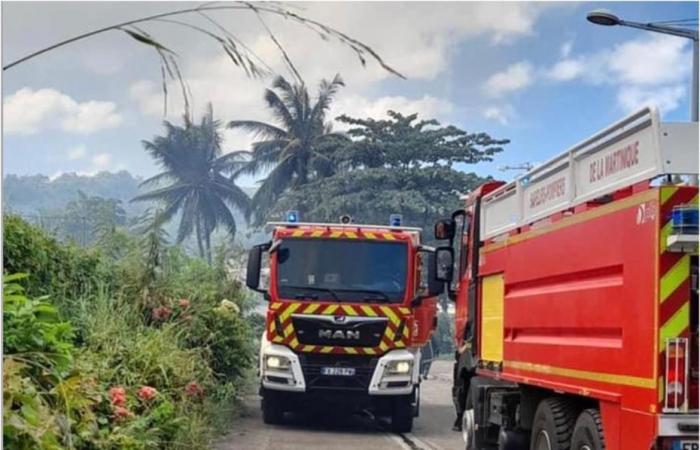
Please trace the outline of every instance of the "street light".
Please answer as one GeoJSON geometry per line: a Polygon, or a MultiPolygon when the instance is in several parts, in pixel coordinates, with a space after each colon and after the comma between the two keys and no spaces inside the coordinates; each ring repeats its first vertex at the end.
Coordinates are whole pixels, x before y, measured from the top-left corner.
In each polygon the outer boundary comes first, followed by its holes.
{"type": "Polygon", "coordinates": [[[691,121],[698,122],[698,52],[698,31],[694,30],[675,27],[658,23],[643,23],[623,20],[610,11],[602,9],[592,11],[587,14],[587,20],[592,23],[604,26],[613,26],[618,25],[666,34],[691,39],[693,42],[693,62],[692,73],[691,96],[691,121]]]}

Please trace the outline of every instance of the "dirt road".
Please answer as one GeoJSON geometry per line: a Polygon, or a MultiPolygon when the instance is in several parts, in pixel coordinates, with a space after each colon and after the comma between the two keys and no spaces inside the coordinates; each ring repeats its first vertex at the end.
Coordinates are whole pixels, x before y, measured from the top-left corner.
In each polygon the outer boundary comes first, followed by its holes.
{"type": "Polygon", "coordinates": [[[389,432],[379,423],[368,416],[348,416],[329,411],[320,417],[303,415],[290,416],[285,426],[271,426],[263,424],[257,395],[247,396],[245,414],[235,424],[235,430],[226,436],[217,446],[217,450],[259,449],[264,450],[346,449],[351,450],[393,449],[416,450],[446,450],[463,448],[460,433],[451,431],[454,414],[450,396],[450,384],[452,365],[450,361],[436,361],[433,365],[428,379],[422,383],[420,416],[415,419],[412,433],[399,435],[389,432]]]}

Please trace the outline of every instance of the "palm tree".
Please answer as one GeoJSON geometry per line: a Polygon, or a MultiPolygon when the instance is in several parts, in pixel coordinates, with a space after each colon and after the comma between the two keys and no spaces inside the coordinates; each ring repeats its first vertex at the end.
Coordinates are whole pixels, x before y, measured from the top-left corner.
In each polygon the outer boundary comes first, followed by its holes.
{"type": "Polygon", "coordinates": [[[244,129],[263,139],[252,145],[250,161],[235,174],[234,178],[243,173],[253,175],[271,170],[254,195],[252,201],[252,210],[258,223],[262,220],[265,213],[270,210],[283,192],[307,183],[318,177],[332,176],[334,169],[334,164],[323,148],[347,139],[344,134],[333,132],[330,124],[324,121],[336,91],[345,84],[338,74],[330,82],[324,80],[320,83],[318,96],[313,106],[306,86],[302,83],[293,85],[280,76],[275,79],[271,89],[265,89],[264,100],[279,125],[251,120],[236,120],[229,122],[228,127],[244,129]]]}
{"type": "Polygon", "coordinates": [[[194,232],[200,255],[211,262],[211,234],[219,225],[223,225],[234,238],[236,231],[236,223],[230,208],[235,208],[248,215],[249,197],[225,175],[241,170],[246,161],[243,155],[239,152],[223,154],[221,146],[220,122],[214,120],[212,107],[210,103],[199,125],[193,124],[186,116],[182,127],[165,121],[166,134],[143,142],[144,148],[160,165],[165,171],[142,182],[140,186],[157,186],[153,191],[135,197],[130,201],[159,201],[163,203],[163,209],[158,218],[159,223],[163,223],[173,218],[178,213],[182,213],[176,239],[178,244],[194,232]],[[169,184],[164,187],[160,187],[165,183],[169,184]]]}

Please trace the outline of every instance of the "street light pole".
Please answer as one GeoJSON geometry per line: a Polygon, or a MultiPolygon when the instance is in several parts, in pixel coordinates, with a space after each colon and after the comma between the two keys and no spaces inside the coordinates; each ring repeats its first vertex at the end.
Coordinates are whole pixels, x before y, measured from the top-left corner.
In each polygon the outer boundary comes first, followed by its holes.
{"type": "Polygon", "coordinates": [[[693,40],[693,59],[692,64],[690,113],[692,122],[698,122],[698,97],[699,93],[698,84],[698,31],[690,29],[686,29],[657,23],[645,23],[623,20],[618,17],[612,12],[605,10],[595,10],[587,13],[587,20],[594,24],[606,26],[613,26],[617,25],[624,26],[686,38],[693,40]]]}
{"type": "Polygon", "coordinates": [[[699,68],[698,64],[699,50],[697,32],[693,42],[693,44],[692,85],[691,112],[691,121],[698,122],[698,98],[699,94],[698,83],[698,72],[699,68]]]}

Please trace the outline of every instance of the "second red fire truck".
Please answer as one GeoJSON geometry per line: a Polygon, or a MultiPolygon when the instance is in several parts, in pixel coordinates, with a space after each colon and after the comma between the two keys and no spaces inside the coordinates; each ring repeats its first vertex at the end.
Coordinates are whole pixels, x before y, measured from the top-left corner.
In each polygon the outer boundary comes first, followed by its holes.
{"type": "Polygon", "coordinates": [[[645,108],[600,132],[512,182],[488,182],[465,197],[465,207],[436,225],[436,238],[449,240],[447,245],[437,249],[440,279],[454,281],[449,293],[456,305],[456,357],[454,369],[453,397],[467,449],[596,450],[698,450],[698,186],[691,181],[698,178],[698,123],[661,123],[655,109],[645,108]]]}

